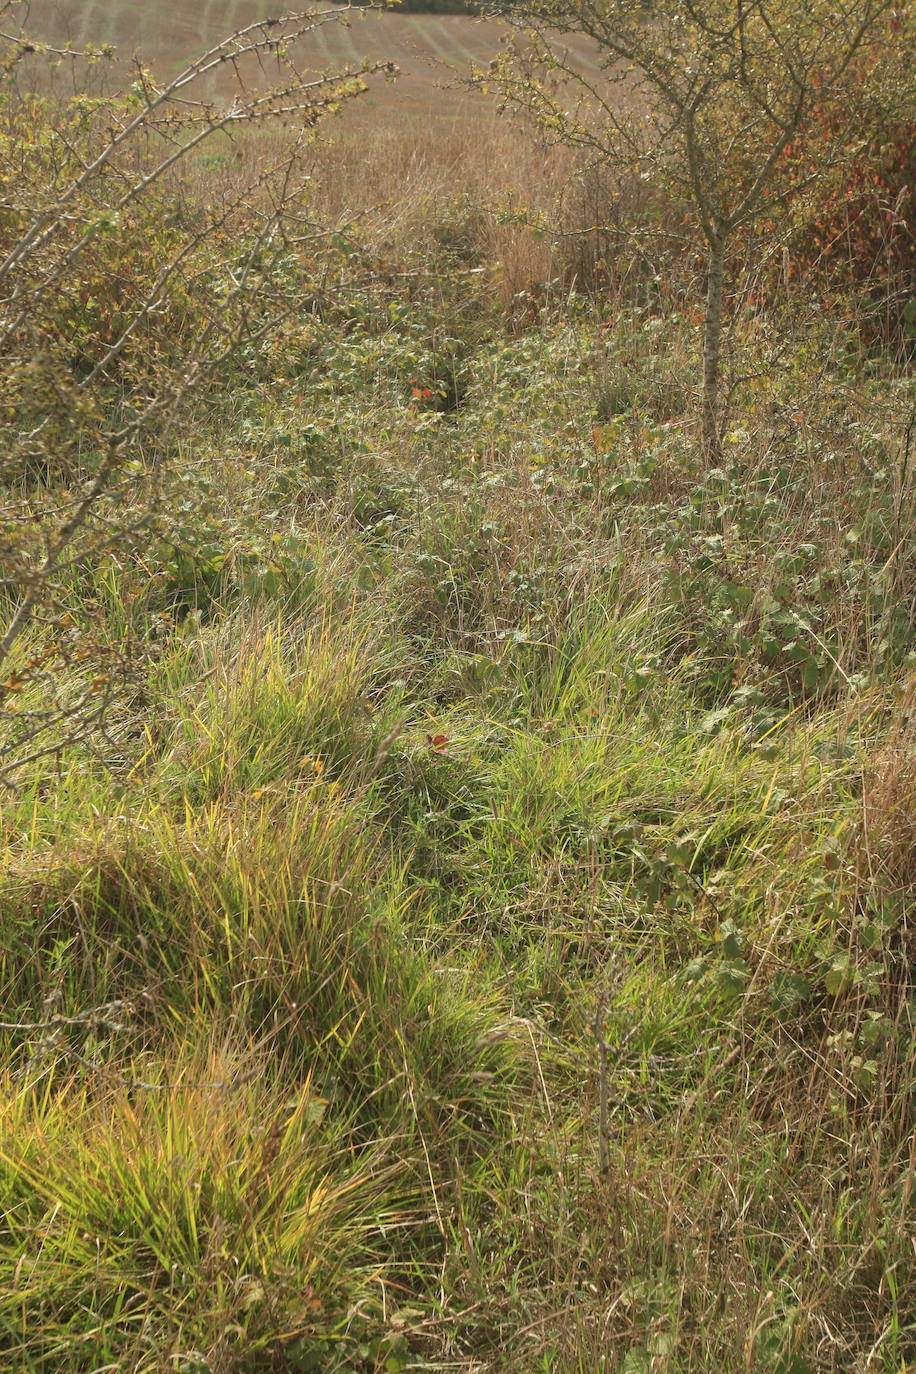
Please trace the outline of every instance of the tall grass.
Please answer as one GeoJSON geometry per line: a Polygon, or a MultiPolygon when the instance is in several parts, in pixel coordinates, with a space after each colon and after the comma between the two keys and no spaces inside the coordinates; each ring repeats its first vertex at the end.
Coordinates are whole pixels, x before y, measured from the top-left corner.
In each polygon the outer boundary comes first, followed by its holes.
{"type": "MultiPolygon", "coordinates": [[[[672,296],[650,281],[589,296],[559,236],[534,237],[513,207],[560,213],[569,169],[494,122],[477,140],[390,128],[319,153],[325,211],[342,229],[288,277],[303,309],[225,376],[220,408],[170,449],[175,508],[139,555],[68,569],[62,591],[76,616],[88,598],[101,641],[142,640],[142,669],[113,693],[105,735],[39,762],[0,808],[0,1363],[14,1371],[463,1370],[899,1374],[916,1360],[913,1248],[913,920],[916,778],[912,474],[905,444],[913,378],[831,321],[793,323],[778,308],[735,326],[750,374],[735,387],[722,467],[708,472],[696,456],[691,393],[698,338],[684,279],[672,296]]],[[[22,652],[40,654],[49,630],[36,622],[22,652]]]]}

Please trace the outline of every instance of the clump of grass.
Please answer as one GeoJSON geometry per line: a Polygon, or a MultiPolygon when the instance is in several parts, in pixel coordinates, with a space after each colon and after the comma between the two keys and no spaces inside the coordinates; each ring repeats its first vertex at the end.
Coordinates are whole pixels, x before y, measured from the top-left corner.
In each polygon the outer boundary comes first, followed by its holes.
{"type": "Polygon", "coordinates": [[[234,812],[213,803],[180,819],[146,810],[118,828],[91,851],[70,851],[7,892],[7,901],[30,917],[22,922],[2,961],[9,1007],[18,1006],[24,1021],[39,1020],[42,1005],[71,1017],[94,1005],[122,1003],[128,1011],[112,1045],[86,1043],[100,1033],[89,1021],[64,1041],[60,1053],[119,1061],[126,1037],[134,1052],[157,1043],[178,1024],[212,1019],[240,1028],[251,1041],[267,1036],[277,1052],[311,1075],[344,1114],[380,1121],[410,1100],[430,1130],[468,1111],[469,1140],[489,1108],[473,1086],[482,1072],[514,1076],[511,1058],[480,1042],[490,1024],[488,1003],[454,976],[437,975],[411,947],[406,935],[412,900],[345,802],[334,801],[333,784],[312,777],[303,794],[253,800],[234,812]]]}
{"type": "Polygon", "coordinates": [[[326,1105],[306,1077],[296,1077],[262,1055],[176,1046],[158,1061],[148,1060],[144,1085],[103,1074],[94,1086],[76,1075],[14,1083],[7,1076],[0,1162],[4,1220],[0,1233],[0,1261],[7,1276],[0,1298],[0,1347],[9,1368],[91,1370],[109,1362],[138,1370],[268,1368],[295,1341],[304,1349],[324,1349],[315,1332],[345,1326],[347,1305],[370,1291],[386,1232],[405,1223],[407,1198],[395,1201],[383,1144],[355,1152],[324,1118],[326,1105]]]}

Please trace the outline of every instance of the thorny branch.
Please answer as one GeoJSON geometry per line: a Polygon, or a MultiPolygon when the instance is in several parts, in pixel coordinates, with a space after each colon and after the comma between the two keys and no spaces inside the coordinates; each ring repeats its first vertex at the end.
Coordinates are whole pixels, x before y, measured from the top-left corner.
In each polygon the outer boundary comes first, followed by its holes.
{"type": "Polygon", "coordinates": [[[362,94],[372,73],[395,74],[384,61],[317,75],[301,65],[297,43],[321,25],[346,21],[346,10],[305,11],[248,25],[214,46],[161,87],[141,67],[130,91],[93,102],[17,101],[12,93],[22,64],[57,57],[94,61],[98,53],[52,49],[15,30],[13,3],[1,6],[0,76],[22,127],[12,126],[0,237],[0,381],[4,394],[4,455],[0,469],[0,783],[7,786],[22,767],[98,730],[129,665],[124,646],[103,645],[72,607],[73,570],[91,568],[116,551],[128,555],[139,536],[152,534],[167,477],[170,436],[188,408],[205,403],[208,383],[226,364],[277,331],[294,307],[271,287],[271,276],[305,243],[326,233],[303,215],[308,177],[304,161],[314,125],[339,105],[362,94]],[[202,147],[237,128],[285,128],[281,150],[211,208],[187,206],[175,172],[194,163],[202,147]],[[240,78],[235,94],[223,102],[200,97],[203,81],[225,64],[255,61],[263,72],[268,58],[280,80],[268,90],[249,89],[240,78]],[[52,153],[53,174],[37,185],[23,156],[36,124],[52,153]],[[55,636],[51,655],[32,647],[36,618],[55,636]],[[84,664],[84,684],[57,689],[63,670],[84,664]],[[158,227],[151,243],[143,241],[149,215],[158,227]]]}

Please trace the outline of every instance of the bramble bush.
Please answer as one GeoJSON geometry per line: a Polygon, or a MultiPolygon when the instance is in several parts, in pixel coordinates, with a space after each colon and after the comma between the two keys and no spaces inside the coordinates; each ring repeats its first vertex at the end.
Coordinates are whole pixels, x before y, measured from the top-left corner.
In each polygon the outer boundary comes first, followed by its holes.
{"type": "Polygon", "coordinates": [[[84,575],[92,569],[135,562],[170,523],[166,511],[173,489],[171,460],[194,416],[200,423],[229,375],[240,374],[300,304],[309,282],[290,296],[276,290],[277,275],[324,237],[309,213],[307,156],[314,126],[366,88],[365,73],[390,67],[384,62],[334,75],[316,75],[297,65],[296,41],[336,15],[311,13],[252,24],[215,46],[163,85],[141,66],[129,88],[110,95],[60,97],[40,87],[50,67],[103,61],[105,53],[55,51],[15,30],[21,7],[9,2],[0,11],[10,30],[0,40],[0,365],[5,441],[0,468],[0,602],[7,618],[0,642],[0,778],[71,739],[88,737],[100,727],[116,684],[125,680],[141,646],[129,636],[104,644],[84,575]],[[264,143],[254,171],[226,181],[214,196],[194,192],[185,173],[200,167],[201,149],[231,139],[252,139],[277,126],[286,131],[264,143]],[[271,65],[275,83],[267,89],[242,88],[226,103],[205,96],[207,77],[224,63],[271,65]]]}
{"type": "Polygon", "coordinates": [[[885,31],[856,58],[849,88],[856,95],[853,115],[847,101],[827,100],[815,103],[809,118],[784,152],[779,178],[787,184],[816,180],[816,192],[799,200],[792,214],[784,261],[778,265],[790,281],[804,276],[810,283],[837,293],[855,291],[864,305],[864,328],[873,335],[916,341],[916,81],[916,19],[909,7],[891,15],[885,31]],[[840,156],[835,153],[840,141],[845,143],[840,156]]]}

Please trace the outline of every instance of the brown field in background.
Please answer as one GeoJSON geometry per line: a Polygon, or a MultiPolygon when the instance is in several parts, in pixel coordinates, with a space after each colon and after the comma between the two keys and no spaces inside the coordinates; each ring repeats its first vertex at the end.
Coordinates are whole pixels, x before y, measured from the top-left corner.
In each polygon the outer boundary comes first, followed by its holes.
{"type": "MultiPolygon", "coordinates": [[[[317,72],[357,67],[366,59],[394,61],[401,71],[396,82],[371,77],[369,91],[322,125],[322,139],[313,152],[315,201],[322,214],[342,221],[357,215],[370,238],[421,245],[426,239],[470,235],[480,256],[493,265],[504,301],[552,278],[557,250],[549,235],[533,234],[522,219],[527,210],[580,231],[603,216],[606,208],[584,204],[576,182],[577,158],[567,149],[545,146],[527,123],[499,112],[494,99],[470,89],[466,81],[474,67],[485,67],[510,33],[502,24],[469,16],[371,12],[320,7],[327,17],[301,44],[300,61],[317,72]]],[[[48,0],[29,15],[29,33],[60,46],[115,45],[116,61],[59,68],[59,83],[94,83],[99,90],[123,83],[138,60],[162,79],[175,75],[189,61],[240,27],[297,8],[270,0],[203,0],[198,5],[177,0],[48,0]]],[[[228,182],[248,176],[278,133],[236,138],[231,149],[203,159],[198,174],[213,181],[214,197],[225,191],[228,182]]],[[[206,94],[229,99],[237,88],[238,76],[225,63],[206,94]]],[[[582,69],[594,78],[599,70],[595,51],[581,40],[569,49],[582,69]]],[[[240,73],[246,84],[268,87],[274,77],[269,67],[240,73]]]]}
{"type": "MultiPolygon", "coordinates": [[[[380,12],[317,5],[322,22],[302,42],[296,61],[317,72],[335,73],[374,60],[395,62],[401,72],[394,82],[370,76],[368,91],[321,124],[320,137],[310,152],[314,210],[322,223],[358,223],[361,242],[414,255],[448,246],[484,267],[511,318],[525,319],[534,302],[559,289],[594,288],[617,253],[616,229],[642,196],[638,187],[618,185],[610,169],[593,169],[583,177],[583,156],[565,146],[549,145],[523,117],[500,110],[495,97],[470,88],[471,70],[485,67],[512,34],[506,25],[470,16],[380,12]]],[[[164,80],[240,27],[296,9],[295,0],[186,0],[47,0],[29,16],[30,33],[61,46],[114,45],[115,59],[93,65],[61,63],[55,78],[60,83],[106,90],[124,85],[138,60],[164,80]]],[[[257,169],[289,135],[280,129],[238,135],[208,147],[194,165],[198,189],[216,200],[256,178],[257,169]]],[[[241,78],[247,86],[265,89],[277,78],[269,65],[236,73],[230,64],[221,65],[206,96],[231,99],[241,78]]],[[[597,49],[582,38],[557,45],[596,87],[602,83],[597,49]]]]}
{"type": "MultiPolygon", "coordinates": [[[[475,66],[485,66],[498,50],[508,30],[502,24],[469,16],[375,12],[318,6],[327,17],[299,47],[303,61],[315,71],[335,71],[370,60],[394,61],[401,71],[395,90],[381,82],[360,104],[359,120],[375,120],[396,101],[398,115],[450,122],[472,114],[475,100],[462,84],[475,66]]],[[[199,4],[171,0],[47,0],[29,16],[29,31],[60,46],[114,45],[122,71],[135,57],[162,77],[173,76],[188,61],[227,35],[251,23],[301,7],[294,2],[286,5],[275,0],[199,0],[199,4]]],[[[594,74],[599,70],[594,49],[581,40],[574,45],[577,63],[594,74]]],[[[227,64],[214,80],[210,95],[231,95],[236,78],[227,64]]]]}

